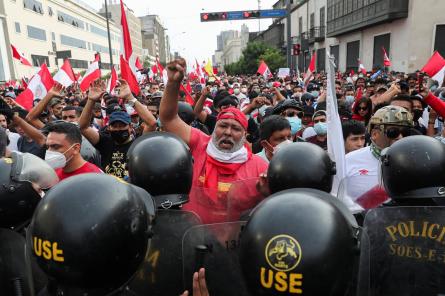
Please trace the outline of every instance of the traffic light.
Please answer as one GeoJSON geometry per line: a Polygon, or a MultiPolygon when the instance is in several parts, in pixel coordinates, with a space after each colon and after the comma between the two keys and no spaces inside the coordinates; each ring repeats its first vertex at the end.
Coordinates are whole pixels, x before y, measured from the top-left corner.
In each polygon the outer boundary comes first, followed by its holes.
{"type": "Polygon", "coordinates": [[[201,22],[216,21],[223,21],[228,19],[228,15],[227,12],[215,12],[211,13],[201,13],[201,22]]]}
{"type": "Polygon", "coordinates": [[[243,11],[243,18],[246,19],[259,18],[260,16],[260,11],[258,10],[254,10],[250,11],[243,11]]]}
{"type": "Polygon", "coordinates": [[[301,54],[301,45],[299,44],[294,44],[293,47],[293,55],[296,55],[297,56],[301,54]]]}

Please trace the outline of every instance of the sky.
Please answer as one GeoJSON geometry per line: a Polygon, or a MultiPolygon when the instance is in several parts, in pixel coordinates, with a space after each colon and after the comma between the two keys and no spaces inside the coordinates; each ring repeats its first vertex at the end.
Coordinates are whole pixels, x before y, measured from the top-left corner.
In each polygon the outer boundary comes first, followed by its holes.
{"type": "MultiPolygon", "coordinates": [[[[167,30],[167,34],[170,36],[171,50],[173,52],[177,51],[189,61],[194,61],[195,57],[198,61],[206,60],[211,57],[216,49],[217,44],[216,37],[221,31],[228,30],[240,30],[242,23],[247,24],[250,32],[254,32],[258,31],[258,20],[238,21],[209,22],[205,23],[200,22],[200,12],[207,12],[230,11],[249,10],[258,9],[258,0],[222,0],[218,1],[212,0],[124,0],[124,3],[134,11],[137,17],[149,14],[158,14],[167,30]]],[[[261,9],[271,9],[273,4],[278,0],[261,0],[261,9]]],[[[266,29],[273,21],[269,19],[261,19],[261,30],[266,29]]],[[[102,6],[103,1],[99,0],[91,0],[87,2],[98,9],[102,6]]],[[[110,2],[115,0],[107,0],[110,2]]]]}

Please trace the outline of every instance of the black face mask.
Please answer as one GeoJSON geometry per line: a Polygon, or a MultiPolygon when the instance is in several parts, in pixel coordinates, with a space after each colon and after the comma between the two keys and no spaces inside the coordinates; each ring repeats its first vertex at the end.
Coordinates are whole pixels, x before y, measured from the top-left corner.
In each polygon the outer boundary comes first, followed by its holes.
{"type": "Polygon", "coordinates": [[[99,119],[103,119],[103,117],[101,113],[100,115],[96,116],[94,116],[94,118],[99,119]]]}
{"type": "Polygon", "coordinates": [[[119,130],[115,131],[110,131],[110,134],[114,141],[120,144],[124,143],[125,142],[129,139],[130,135],[131,134],[127,131],[129,130],[119,130]]]}
{"type": "Polygon", "coordinates": [[[414,121],[416,121],[417,122],[419,118],[421,118],[423,114],[423,110],[421,109],[414,109],[413,112],[413,117],[414,121]]]}

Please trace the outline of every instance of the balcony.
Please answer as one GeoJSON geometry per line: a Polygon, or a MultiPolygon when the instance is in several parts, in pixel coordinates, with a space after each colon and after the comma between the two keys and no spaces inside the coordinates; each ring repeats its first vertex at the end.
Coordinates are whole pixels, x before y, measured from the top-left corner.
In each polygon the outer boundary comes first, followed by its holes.
{"type": "Polygon", "coordinates": [[[328,0],[327,17],[327,37],[336,37],[349,32],[360,30],[379,24],[393,21],[394,20],[408,17],[409,0],[328,0]]]}
{"type": "Polygon", "coordinates": [[[308,39],[309,44],[312,44],[316,42],[320,42],[324,41],[325,37],[325,27],[323,26],[319,27],[314,27],[309,30],[308,39]]]}

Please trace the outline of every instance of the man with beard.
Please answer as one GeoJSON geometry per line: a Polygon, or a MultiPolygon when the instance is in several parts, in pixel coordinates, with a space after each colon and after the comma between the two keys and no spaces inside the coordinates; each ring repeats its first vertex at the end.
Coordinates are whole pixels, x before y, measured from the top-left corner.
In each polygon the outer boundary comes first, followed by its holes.
{"type": "MultiPolygon", "coordinates": [[[[193,178],[193,186],[208,188],[209,194],[208,198],[219,207],[224,203],[224,194],[228,192],[234,182],[258,177],[267,170],[267,163],[261,158],[253,154],[246,142],[246,133],[248,125],[246,116],[237,108],[229,107],[222,110],[217,116],[215,128],[211,136],[207,135],[183,122],[178,115],[178,95],[180,84],[184,77],[186,65],[185,60],[179,59],[168,64],[167,68],[168,74],[168,81],[160,107],[160,119],[165,131],[175,133],[189,146],[194,159],[193,178]]],[[[260,201],[257,199],[253,200],[248,196],[254,196],[253,192],[257,193],[255,183],[246,183],[243,194],[237,196],[246,199],[239,203],[245,208],[239,210],[246,210],[256,205],[260,201]]],[[[200,217],[207,210],[199,208],[198,201],[192,190],[189,203],[185,205],[183,209],[195,211],[200,217]]],[[[206,222],[217,222],[216,218],[206,215],[206,222]]]]}

